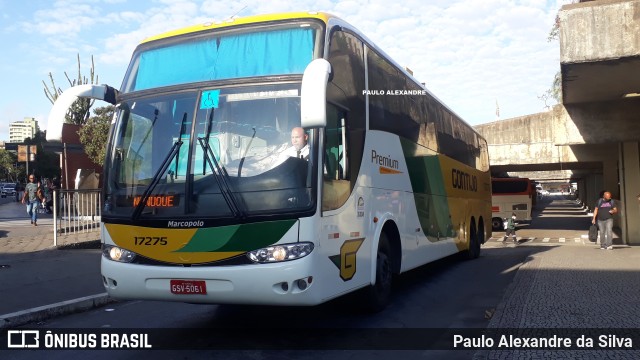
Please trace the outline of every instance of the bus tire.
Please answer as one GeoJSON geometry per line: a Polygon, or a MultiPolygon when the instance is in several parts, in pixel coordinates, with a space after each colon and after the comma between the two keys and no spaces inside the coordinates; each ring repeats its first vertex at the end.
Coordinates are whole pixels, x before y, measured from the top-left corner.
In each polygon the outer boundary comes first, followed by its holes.
{"type": "Polygon", "coordinates": [[[371,312],[378,312],[384,309],[391,301],[392,283],[393,274],[391,260],[391,253],[389,244],[386,233],[382,232],[380,236],[376,259],[376,270],[375,274],[376,280],[374,285],[370,285],[365,293],[367,310],[371,312]]]}
{"type": "Polygon", "coordinates": [[[504,230],[503,227],[503,221],[502,219],[498,217],[494,217],[493,219],[492,217],[492,229],[495,230],[504,230]]]}
{"type": "Polygon", "coordinates": [[[469,247],[466,252],[466,258],[470,260],[478,258],[480,254],[481,250],[481,242],[478,235],[478,232],[472,220],[469,239],[469,247]]]}

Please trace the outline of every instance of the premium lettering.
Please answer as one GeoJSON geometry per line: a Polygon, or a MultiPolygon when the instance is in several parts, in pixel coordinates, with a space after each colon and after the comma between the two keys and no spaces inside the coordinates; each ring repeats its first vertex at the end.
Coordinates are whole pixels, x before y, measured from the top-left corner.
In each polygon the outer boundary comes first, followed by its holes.
{"type": "Polygon", "coordinates": [[[399,168],[399,163],[398,161],[391,158],[390,156],[386,156],[378,155],[376,151],[372,149],[371,161],[376,164],[380,166],[388,167],[389,168],[398,170],[399,168]]]}

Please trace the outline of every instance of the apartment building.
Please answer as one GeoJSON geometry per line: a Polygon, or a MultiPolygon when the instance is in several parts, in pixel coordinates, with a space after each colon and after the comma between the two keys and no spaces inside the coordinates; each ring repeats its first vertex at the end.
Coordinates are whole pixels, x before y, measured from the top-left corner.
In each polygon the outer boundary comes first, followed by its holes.
{"type": "Polygon", "coordinates": [[[9,125],[9,143],[22,143],[27,138],[33,138],[39,130],[38,122],[35,118],[25,117],[22,121],[18,121],[14,122],[9,125]]]}

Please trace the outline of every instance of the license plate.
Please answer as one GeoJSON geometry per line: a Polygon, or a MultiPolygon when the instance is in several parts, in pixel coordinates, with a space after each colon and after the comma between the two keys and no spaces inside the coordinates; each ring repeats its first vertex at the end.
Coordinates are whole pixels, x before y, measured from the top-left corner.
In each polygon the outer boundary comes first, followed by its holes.
{"type": "Polygon", "coordinates": [[[176,294],[183,294],[187,295],[200,294],[202,295],[207,294],[205,281],[201,280],[170,280],[170,287],[171,293],[176,294]]]}

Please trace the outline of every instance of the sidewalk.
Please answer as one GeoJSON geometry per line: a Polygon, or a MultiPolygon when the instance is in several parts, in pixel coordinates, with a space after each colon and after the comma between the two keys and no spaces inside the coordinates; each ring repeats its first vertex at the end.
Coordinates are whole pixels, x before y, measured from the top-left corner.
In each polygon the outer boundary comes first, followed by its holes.
{"type": "MultiPolygon", "coordinates": [[[[0,257],[7,254],[24,253],[56,248],[54,247],[53,224],[53,214],[38,214],[37,226],[32,226],[26,210],[26,206],[18,202],[1,199],[0,206],[0,257]]],[[[100,246],[94,243],[100,239],[99,228],[92,231],[88,231],[74,234],[64,235],[59,235],[57,241],[57,248],[74,247],[83,247],[92,246],[96,248],[100,246]]]]}
{"type": "MultiPolygon", "coordinates": [[[[627,328],[632,333],[640,327],[638,291],[640,287],[640,248],[624,245],[618,235],[614,235],[614,250],[600,250],[599,244],[588,241],[587,235],[592,216],[574,200],[555,200],[540,205],[531,224],[523,225],[517,232],[519,237],[537,237],[537,241],[526,241],[520,245],[504,244],[499,241],[487,243],[485,247],[499,248],[504,247],[536,246],[540,251],[531,253],[524,262],[515,269],[509,269],[517,272],[513,281],[506,290],[501,301],[492,311],[487,329],[541,329],[540,334],[552,335],[565,329],[575,329],[589,333],[586,329],[600,329],[594,333],[620,332],[627,328]],[[539,242],[541,237],[569,239],[565,244],[539,242]],[[583,239],[579,243],[572,239],[583,239]]],[[[593,359],[597,358],[640,359],[640,352],[621,349],[601,348],[597,346],[580,350],[480,350],[474,355],[473,360],[504,359],[593,359]]],[[[501,239],[505,232],[494,232],[493,237],[501,239]]]]}
{"type": "MultiPolygon", "coordinates": [[[[586,334],[595,340],[601,336],[621,336],[634,338],[633,346],[637,349],[638,329],[640,325],[638,291],[640,287],[640,248],[614,245],[614,250],[601,250],[595,245],[583,246],[549,246],[547,251],[534,253],[516,269],[517,273],[504,294],[502,300],[492,312],[487,330],[512,329],[541,329],[536,335],[544,337],[559,336],[573,329],[574,333],[586,334]]],[[[597,339],[595,345],[579,350],[542,350],[524,349],[520,350],[498,349],[477,351],[473,360],[527,359],[640,359],[640,350],[615,349],[611,344],[601,348],[597,339]]],[[[528,331],[525,336],[530,336],[536,332],[528,331]]]]}
{"type": "Polygon", "coordinates": [[[38,214],[38,226],[31,225],[27,214],[25,205],[0,198],[0,291],[3,295],[0,304],[0,328],[19,326],[28,322],[39,321],[55,315],[78,311],[105,303],[109,300],[103,288],[100,273],[100,246],[98,229],[81,233],[58,236],[58,244],[54,246],[52,214],[38,214]]]}

